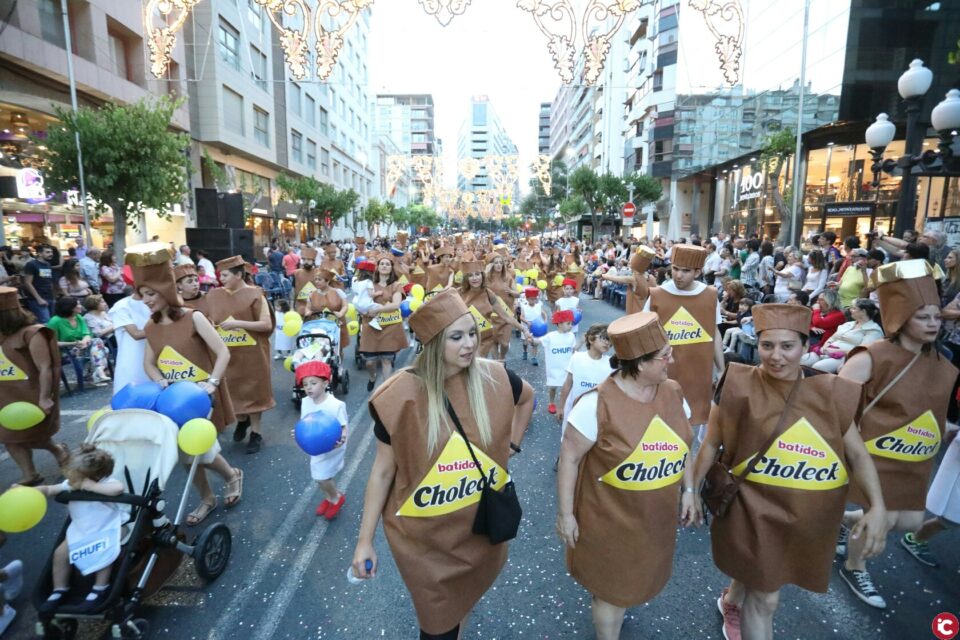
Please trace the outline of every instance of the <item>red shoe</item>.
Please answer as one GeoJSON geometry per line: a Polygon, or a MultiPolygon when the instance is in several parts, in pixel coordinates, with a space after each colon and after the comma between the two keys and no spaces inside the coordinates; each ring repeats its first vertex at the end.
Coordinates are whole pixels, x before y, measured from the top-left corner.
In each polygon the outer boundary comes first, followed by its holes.
{"type": "Polygon", "coordinates": [[[548,413],[552,414],[556,414],[557,410],[556,406],[553,402],[548,405],[548,413]]]}
{"type": "Polygon", "coordinates": [[[325,515],[331,506],[331,504],[328,499],[324,499],[318,506],[316,509],[316,515],[321,516],[325,515]]]}
{"type": "Polygon", "coordinates": [[[345,502],[345,494],[341,494],[340,499],[335,503],[329,503],[329,507],[327,509],[325,514],[325,518],[329,521],[334,519],[338,514],[345,502]]]}

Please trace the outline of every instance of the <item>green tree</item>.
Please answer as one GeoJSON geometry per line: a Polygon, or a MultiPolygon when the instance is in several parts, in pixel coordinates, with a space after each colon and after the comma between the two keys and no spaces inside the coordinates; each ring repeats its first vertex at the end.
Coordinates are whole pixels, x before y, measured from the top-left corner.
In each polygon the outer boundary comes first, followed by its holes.
{"type": "Polygon", "coordinates": [[[633,174],[627,178],[628,186],[632,184],[633,188],[633,202],[639,209],[647,204],[659,201],[663,195],[663,189],[660,180],[649,175],[643,174],[633,174]]]}
{"type": "Polygon", "coordinates": [[[768,193],[781,220],[783,229],[789,229],[788,220],[791,220],[791,207],[787,205],[781,185],[780,178],[787,159],[795,152],[796,136],[789,130],[783,129],[772,132],[764,141],[761,150],[759,163],[765,173],[768,193]]]}
{"type": "Polygon", "coordinates": [[[403,230],[409,233],[411,216],[407,207],[395,207],[390,214],[390,222],[395,226],[398,231],[403,230]]]}
{"type": "MultiPolygon", "coordinates": [[[[369,200],[367,204],[359,213],[359,221],[365,225],[368,236],[372,236],[377,225],[388,224],[392,221],[392,214],[395,207],[390,201],[382,202],[375,198],[369,200]]],[[[357,227],[356,223],[351,228],[356,236],[357,227]]],[[[386,228],[381,231],[385,232],[386,228]]]]}
{"type": "Polygon", "coordinates": [[[440,217],[433,209],[421,204],[416,204],[409,207],[408,211],[409,219],[409,225],[417,229],[424,227],[431,228],[440,225],[440,217]]]}
{"type": "Polygon", "coordinates": [[[298,221],[310,223],[312,216],[322,216],[324,220],[321,228],[325,237],[329,238],[333,227],[349,213],[357,207],[361,196],[351,189],[341,191],[330,185],[319,181],[311,176],[302,177],[279,174],[276,180],[282,199],[298,204],[298,221]],[[328,217],[331,224],[325,224],[328,217]]]}
{"type": "Polygon", "coordinates": [[[42,158],[45,181],[49,191],[63,191],[75,189],[79,186],[76,139],[78,133],[83,152],[85,185],[94,205],[94,214],[98,219],[109,207],[114,217],[114,248],[119,261],[123,261],[126,226],[137,229],[144,223],[143,216],[147,209],[153,209],[161,216],[169,219],[168,206],[183,202],[187,189],[189,136],[170,131],[171,117],[180,104],[165,97],[126,105],[109,103],[99,108],[81,108],[76,113],[56,106],[55,114],[62,124],[48,128],[42,158]]]}

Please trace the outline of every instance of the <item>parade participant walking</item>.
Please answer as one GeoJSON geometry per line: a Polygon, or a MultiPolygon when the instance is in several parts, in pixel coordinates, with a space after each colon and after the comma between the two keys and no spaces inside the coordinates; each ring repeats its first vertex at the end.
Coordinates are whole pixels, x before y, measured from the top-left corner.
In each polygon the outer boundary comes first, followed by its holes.
{"type": "MultiPolygon", "coordinates": [[[[547,322],[546,312],[540,299],[540,291],[535,287],[526,287],[523,292],[525,300],[521,303],[520,310],[521,323],[529,330],[532,323],[538,320],[547,322]]],[[[523,360],[527,360],[528,354],[528,344],[532,345],[533,349],[533,354],[531,360],[532,366],[538,366],[538,345],[528,341],[523,341],[523,360]]]]}
{"type": "Polygon", "coordinates": [[[382,255],[377,261],[371,294],[373,305],[362,313],[362,325],[360,337],[359,350],[369,376],[367,390],[372,391],[376,383],[378,363],[384,380],[391,376],[397,352],[409,346],[403,325],[400,307],[403,297],[402,285],[398,282],[391,256],[382,255]],[[375,321],[377,325],[372,325],[370,321],[375,321]]]}
{"type": "Polygon", "coordinates": [[[657,313],[674,349],[674,363],[670,368],[670,378],[679,382],[692,409],[691,423],[699,440],[703,438],[702,427],[708,419],[714,370],[722,372],[724,367],[723,352],[718,327],[722,322],[716,290],[698,281],[707,253],[703,248],[692,245],[675,245],[672,249],[671,280],[652,290],[643,310],[657,313]]]}
{"type": "Polygon", "coordinates": [[[506,326],[520,331],[527,337],[527,330],[513,315],[512,311],[498,295],[486,286],[486,276],[482,261],[464,261],[461,268],[464,275],[460,290],[460,294],[468,308],[476,320],[481,339],[479,357],[491,357],[495,359],[499,353],[496,326],[493,318],[495,314],[506,326]]]}
{"type": "Polygon", "coordinates": [[[648,247],[640,245],[631,257],[629,263],[632,275],[616,275],[608,273],[601,274],[601,279],[615,283],[627,285],[625,300],[625,313],[629,315],[643,310],[652,287],[656,286],[656,279],[646,273],[652,262],[656,257],[656,253],[648,247]]]}
{"type": "Polygon", "coordinates": [[[552,321],[557,328],[540,338],[527,338],[534,344],[544,346],[545,375],[549,401],[548,408],[548,413],[557,414],[557,408],[555,402],[557,390],[563,385],[567,374],[567,367],[576,346],[576,336],[572,333],[573,317],[573,311],[554,311],[552,321]]]}
{"type": "Polygon", "coordinates": [[[339,289],[343,289],[344,285],[338,278],[346,275],[345,263],[337,257],[337,247],[334,243],[330,242],[323,246],[324,257],[318,266],[322,269],[333,273],[335,276],[330,282],[330,286],[339,289]]]}
{"type": "Polygon", "coordinates": [[[864,541],[869,556],[883,551],[886,515],[876,470],[853,423],[858,407],[860,386],[831,374],[809,375],[800,365],[810,326],[810,309],[798,305],[764,304],[753,307],[761,365],[756,367],[731,363],[719,385],[706,436],[696,458],[694,486],[698,488],[709,470],[728,470],[739,482],[726,511],[717,510],[713,494],[705,488],[705,495],[715,512],[711,528],[712,556],[717,567],[733,579],[716,603],[723,615],[724,638],[772,639],[773,621],[783,585],[792,584],[821,594],[827,591],[834,550],[851,475],[869,497],[872,508],[851,534],[864,541]]]}
{"type": "Polygon", "coordinates": [[[519,447],[532,411],[533,389],[501,364],[477,358],[480,340],[472,314],[454,290],[439,292],[409,317],[409,324],[424,347],[412,368],[399,371],[379,388],[368,402],[378,443],[376,457],[367,484],[362,521],[353,560],[353,574],[364,579],[376,574],[379,561],[372,545],[377,525],[382,516],[387,541],[405,584],[412,597],[423,639],[455,640],[459,635],[471,610],[495,580],[506,562],[508,546],[472,532],[480,498],[479,477],[485,477],[493,490],[501,491],[509,480],[507,460],[519,447]],[[372,560],[372,571],[364,566],[372,560]]]}
{"type": "Polygon", "coordinates": [[[557,413],[557,419],[562,425],[561,440],[571,409],[580,397],[607,379],[614,370],[607,355],[610,345],[607,324],[594,324],[589,327],[583,339],[587,350],[575,352],[568,363],[566,379],[560,391],[559,404],[563,409],[557,413]]]}
{"type": "Polygon", "coordinates": [[[306,394],[301,403],[301,418],[318,411],[323,412],[335,418],[341,426],[341,436],[334,449],[326,453],[310,456],[310,467],[312,479],[316,480],[326,497],[318,506],[315,512],[317,516],[323,516],[328,520],[334,520],[345,503],[345,495],[338,489],[334,479],[344,466],[347,432],[349,422],[345,403],[335,398],[327,389],[332,376],[330,366],[326,363],[316,359],[299,364],[295,372],[297,384],[302,386],[306,394]]]}
{"type": "MultiPolygon", "coordinates": [[[[519,295],[515,282],[507,268],[507,259],[503,255],[495,254],[490,259],[486,268],[486,286],[491,291],[501,300],[507,309],[511,310],[510,316],[515,317],[513,311],[516,306],[519,295]]],[[[505,321],[500,314],[496,313],[493,318],[496,345],[493,357],[498,360],[505,361],[509,351],[512,331],[514,326],[505,321]]]]}
{"type": "Polygon", "coordinates": [[[453,250],[446,245],[435,250],[434,254],[440,263],[431,265],[426,268],[426,299],[435,294],[444,288],[453,286],[454,282],[455,270],[453,267],[453,250]]]}
{"type": "MultiPolygon", "coordinates": [[[[576,319],[576,313],[579,312],[579,304],[580,300],[577,291],[577,282],[571,278],[565,278],[562,283],[562,296],[555,302],[555,310],[568,310],[574,313],[576,319]]],[[[575,320],[571,330],[574,335],[578,335],[579,323],[575,320]]]]}
{"type": "Polygon", "coordinates": [[[617,356],[612,358],[616,373],[582,396],[569,414],[570,427],[563,436],[557,482],[558,502],[557,531],[567,548],[567,567],[572,577],[592,594],[593,622],[599,640],[619,639],[626,608],[648,602],[662,590],[671,574],[676,537],[676,516],[679,503],[681,524],[691,527],[697,520],[692,473],[686,473],[692,434],[680,385],[666,376],[673,351],[655,313],[643,312],[617,319],[607,328],[617,356]]]}
{"type": "Polygon", "coordinates": [[[174,266],[174,277],[177,285],[177,289],[183,300],[186,307],[199,311],[209,318],[209,308],[207,304],[207,299],[202,290],[196,268],[193,264],[183,264],[174,266]]]}
{"type": "MultiPolygon", "coordinates": [[[[937,349],[936,342],[941,327],[940,300],[929,262],[910,259],[880,267],[878,276],[881,319],[887,338],[852,350],[840,373],[841,377],[863,384],[865,409],[860,420],[860,433],[877,468],[887,513],[886,527],[915,532],[924,522],[925,497],[934,462],[943,438],[949,399],[958,371],[937,349]]],[[[886,602],[875,587],[864,560],[867,556],[862,539],[847,542],[847,556],[839,574],[859,599],[876,608],[885,608],[886,602]]],[[[871,495],[854,488],[848,500],[864,506],[875,504],[871,495]]],[[[844,524],[850,527],[861,520],[862,511],[846,513],[844,524]]]]}
{"type": "MultiPolygon", "coordinates": [[[[131,266],[137,293],[152,314],[144,329],[145,341],[143,368],[150,379],[165,387],[174,382],[187,380],[197,383],[199,387],[212,396],[212,411],[210,419],[220,434],[235,418],[229,390],[221,383],[232,355],[204,314],[183,307],[183,302],[176,290],[169,247],[162,243],[147,243],[126,248],[126,263],[131,266]]],[[[200,505],[186,517],[186,525],[194,526],[205,520],[217,506],[217,499],[210,486],[206,471],[211,470],[227,483],[224,498],[226,508],[234,507],[242,497],[243,471],[232,467],[220,453],[219,443],[215,442],[212,448],[200,457],[198,470],[194,477],[194,486],[200,495],[200,505]]],[[[189,457],[181,457],[185,466],[191,461],[189,457]]]]}
{"type": "Polygon", "coordinates": [[[329,312],[334,315],[339,326],[340,331],[339,340],[341,357],[351,341],[344,317],[349,307],[339,290],[332,288],[337,277],[335,272],[322,268],[315,270],[314,279],[314,290],[307,302],[305,310],[305,318],[317,313],[329,312]]]}
{"type": "Polygon", "coordinates": [[[115,394],[127,384],[145,382],[149,380],[144,368],[144,356],[146,344],[144,329],[150,318],[151,312],[134,289],[131,294],[127,295],[110,308],[108,315],[114,326],[117,343],[117,348],[113,379],[113,393],[115,394]]]}
{"type": "Polygon", "coordinates": [[[53,454],[61,466],[67,459],[68,451],[64,445],[54,444],[52,437],[60,428],[59,384],[60,374],[60,357],[56,336],[52,330],[35,322],[34,316],[20,306],[18,289],[0,286],[0,356],[4,364],[0,371],[0,407],[20,401],[37,405],[46,415],[40,423],[28,429],[18,430],[0,428],[0,440],[22,473],[20,484],[33,487],[44,481],[34,466],[32,449],[44,449],[53,454]]]}
{"type": "Polygon", "coordinates": [[[306,310],[307,302],[315,289],[314,278],[316,271],[315,266],[315,262],[317,255],[317,250],[308,246],[304,246],[301,250],[299,267],[293,274],[294,296],[295,310],[302,316],[306,317],[306,310]]]}
{"type": "Polygon", "coordinates": [[[258,452],[262,445],[262,413],[276,405],[271,382],[270,355],[270,337],[274,327],[274,317],[261,289],[244,282],[245,263],[241,256],[234,256],[217,262],[222,287],[210,291],[205,297],[210,319],[224,343],[230,348],[231,355],[226,375],[226,381],[238,419],[233,435],[234,442],[242,442],[250,431],[246,452],[250,454],[258,452]]]}

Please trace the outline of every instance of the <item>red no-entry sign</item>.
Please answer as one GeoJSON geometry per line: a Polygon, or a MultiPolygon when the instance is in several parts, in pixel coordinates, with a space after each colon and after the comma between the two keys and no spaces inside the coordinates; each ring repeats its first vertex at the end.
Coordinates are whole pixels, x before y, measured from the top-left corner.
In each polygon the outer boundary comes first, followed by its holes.
{"type": "Polygon", "coordinates": [[[636,212],[636,206],[632,202],[628,202],[623,205],[622,211],[624,223],[628,224],[632,224],[633,217],[636,212]]]}

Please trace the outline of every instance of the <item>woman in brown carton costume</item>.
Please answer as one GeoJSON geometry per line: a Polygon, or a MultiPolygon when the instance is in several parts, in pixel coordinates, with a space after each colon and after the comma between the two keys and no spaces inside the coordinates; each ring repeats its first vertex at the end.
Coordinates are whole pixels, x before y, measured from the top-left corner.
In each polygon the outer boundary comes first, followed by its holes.
{"type": "Polygon", "coordinates": [[[300,267],[293,272],[293,284],[294,310],[302,316],[305,316],[305,310],[307,301],[314,290],[315,286],[313,281],[316,271],[316,259],[318,254],[317,250],[311,247],[303,245],[300,251],[300,267]]]}
{"type": "Polygon", "coordinates": [[[183,300],[184,306],[202,312],[205,316],[209,316],[208,309],[206,303],[206,298],[201,290],[196,268],[193,264],[183,264],[174,266],[174,277],[176,282],[177,290],[183,300]]]}
{"type": "Polygon", "coordinates": [[[257,453],[262,445],[262,413],[275,406],[270,374],[270,338],[275,326],[275,318],[261,289],[247,284],[244,280],[245,263],[240,255],[217,261],[222,286],[209,292],[205,298],[210,319],[224,343],[230,348],[231,357],[226,380],[238,419],[233,438],[235,442],[242,442],[250,429],[246,453],[257,453]]]}
{"type": "MultiPolygon", "coordinates": [[[[153,314],[144,328],[146,339],[144,369],[149,378],[164,387],[173,382],[187,380],[195,382],[212,397],[213,407],[210,419],[219,432],[235,420],[230,394],[223,382],[231,354],[211,324],[203,314],[184,307],[183,301],[177,292],[168,247],[163,243],[149,243],[128,247],[125,256],[126,263],[131,266],[137,292],[153,314]]],[[[225,506],[230,508],[236,505],[242,496],[243,471],[230,466],[220,453],[219,443],[215,443],[211,450],[200,457],[200,467],[194,478],[194,485],[201,497],[201,504],[187,516],[186,524],[192,526],[201,523],[217,506],[217,500],[209,484],[206,471],[210,470],[221,476],[226,483],[225,506]]]]}
{"type": "MultiPolygon", "coordinates": [[[[940,300],[929,262],[917,259],[883,265],[876,271],[882,323],[887,338],[852,350],[839,375],[863,385],[865,410],[859,424],[861,436],[877,468],[888,518],[886,526],[914,532],[923,524],[926,494],[931,472],[945,432],[946,411],[958,370],[937,349],[936,341],[941,327],[940,300]]],[[[886,604],[865,567],[862,539],[847,542],[845,529],[841,534],[838,551],[846,544],[848,554],[839,574],[859,599],[876,608],[885,608],[886,604]]],[[[853,488],[849,501],[866,506],[873,504],[864,493],[853,488]]],[[[845,514],[844,525],[851,526],[862,518],[862,510],[845,514]]]]}
{"type": "Polygon", "coordinates": [[[314,271],[314,281],[315,289],[307,302],[304,316],[308,318],[312,315],[328,311],[336,317],[340,330],[340,356],[350,343],[349,335],[344,318],[346,314],[348,306],[338,291],[332,287],[332,283],[337,277],[335,272],[321,268],[314,271]]]}
{"type": "Polygon", "coordinates": [[[482,261],[466,261],[462,263],[463,280],[459,292],[467,307],[476,318],[481,340],[480,349],[480,356],[497,358],[498,342],[495,316],[509,329],[518,329],[527,337],[528,331],[514,316],[512,311],[493,290],[486,285],[486,276],[482,261]]]}
{"type": "Polygon", "coordinates": [[[617,371],[592,391],[579,398],[570,413],[562,445],[557,479],[558,501],[557,531],[567,546],[567,567],[573,578],[593,594],[593,622],[599,640],[619,639],[626,608],[647,602],[661,591],[671,574],[676,535],[676,516],[679,503],[682,525],[691,526],[696,518],[692,473],[686,473],[692,434],[680,385],[666,376],[673,351],[655,313],[642,312],[617,319],[607,329],[616,355],[612,362],[617,371]]]}
{"type": "Polygon", "coordinates": [[[397,353],[408,346],[408,340],[403,326],[400,305],[403,299],[403,292],[394,269],[394,261],[390,255],[381,254],[377,260],[377,269],[374,273],[372,298],[375,304],[362,318],[359,350],[369,376],[367,390],[372,391],[376,383],[378,362],[384,379],[390,378],[397,353]],[[375,318],[377,323],[374,327],[370,324],[375,318]]]}
{"type": "Polygon", "coordinates": [[[646,273],[656,255],[653,249],[640,245],[630,258],[629,265],[633,273],[628,276],[622,276],[607,274],[601,275],[602,279],[620,284],[626,284],[625,311],[627,315],[642,311],[650,294],[650,289],[656,285],[656,279],[646,273]]]}
{"type": "Polygon", "coordinates": [[[831,374],[815,374],[800,367],[810,327],[811,309],[789,304],[766,304],[753,307],[761,366],[731,364],[720,382],[710,414],[708,430],[695,462],[694,487],[698,487],[720,452],[720,461],[742,480],[726,515],[713,518],[711,530],[712,553],[716,566],[734,580],[716,602],[724,618],[724,637],[758,640],[773,638],[773,618],[779,603],[780,588],[789,583],[820,594],[826,592],[850,477],[871,497],[872,509],[857,526],[853,536],[864,537],[869,555],[883,551],[886,517],[875,468],[853,423],[859,406],[860,386],[831,374]],[[743,475],[759,453],[758,463],[751,473],[743,475]]]}
{"type": "MultiPolygon", "coordinates": [[[[508,258],[498,251],[489,256],[486,272],[487,287],[502,301],[509,313],[509,317],[515,317],[516,302],[520,294],[516,287],[516,282],[508,266],[508,258]]],[[[494,359],[505,360],[508,354],[513,326],[504,320],[498,312],[493,318],[493,327],[496,350],[493,355],[494,359]]]]}
{"type": "Polygon", "coordinates": [[[19,401],[29,402],[39,407],[46,415],[39,424],[24,430],[13,430],[0,427],[0,440],[23,474],[19,484],[33,487],[43,482],[33,463],[32,449],[45,449],[55,456],[60,466],[69,458],[69,452],[65,446],[52,443],[52,436],[59,431],[60,423],[59,391],[60,369],[60,355],[56,335],[48,328],[35,322],[34,317],[20,306],[17,288],[0,287],[0,385],[0,407],[19,401]]]}
{"type": "Polygon", "coordinates": [[[472,314],[454,290],[444,290],[410,315],[410,326],[424,346],[413,367],[397,372],[374,393],[369,402],[378,440],[377,453],[367,485],[363,515],[353,562],[354,575],[369,579],[377,572],[377,555],[373,548],[374,533],[381,516],[390,549],[414,603],[422,638],[448,640],[457,639],[471,610],[497,577],[506,561],[508,544],[493,545],[487,537],[471,533],[480,495],[475,482],[479,475],[465,442],[453,425],[443,404],[447,397],[492,487],[498,491],[508,480],[507,462],[512,450],[517,452],[532,413],[533,390],[501,364],[478,358],[479,339],[472,314]],[[456,492],[455,499],[438,500],[434,497],[456,492]],[[367,571],[365,561],[372,560],[374,569],[367,571]],[[461,484],[469,489],[455,492],[461,484]]]}
{"type": "Polygon", "coordinates": [[[454,251],[448,246],[443,246],[436,249],[433,253],[439,262],[426,268],[426,299],[440,291],[441,289],[452,286],[454,282],[455,270],[453,267],[454,255],[454,251]]]}
{"type": "Polygon", "coordinates": [[[330,242],[323,246],[324,257],[318,266],[323,269],[332,272],[337,276],[330,281],[330,286],[336,289],[343,289],[345,284],[337,278],[344,276],[346,272],[345,266],[342,260],[337,257],[338,248],[334,243],[330,242]]]}

